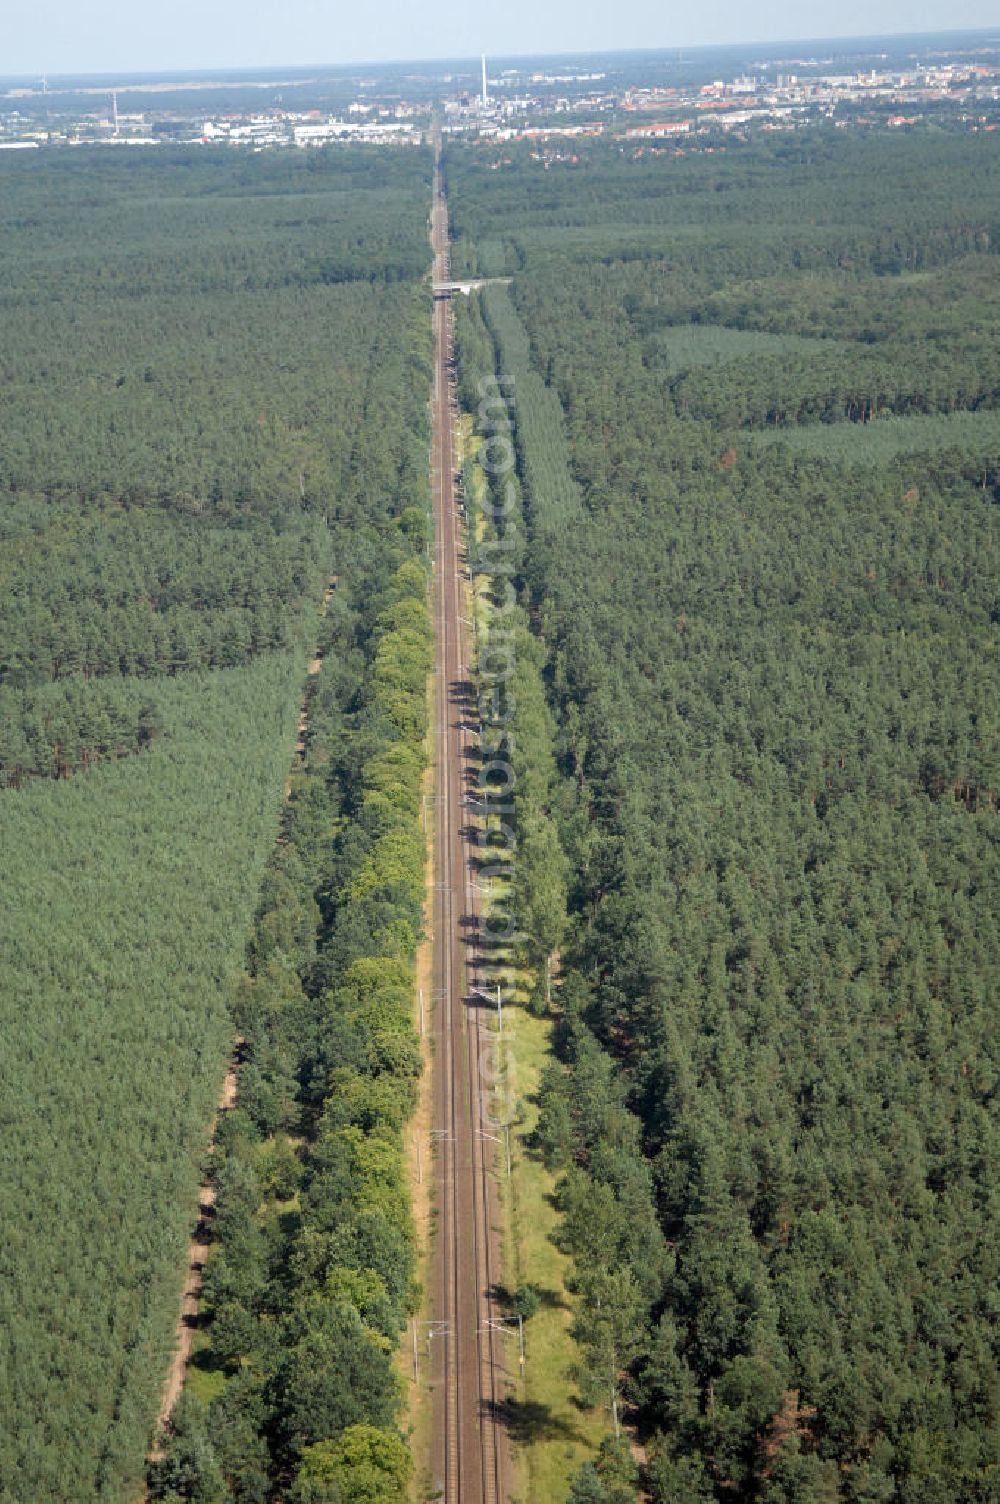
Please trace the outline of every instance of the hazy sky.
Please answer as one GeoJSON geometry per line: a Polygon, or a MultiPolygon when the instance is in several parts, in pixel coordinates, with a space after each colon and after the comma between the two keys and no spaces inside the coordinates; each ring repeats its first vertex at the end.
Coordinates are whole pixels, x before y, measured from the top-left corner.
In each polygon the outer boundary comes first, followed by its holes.
{"type": "Polygon", "coordinates": [[[681,4],[657,0],[449,0],[258,0],[1,0],[0,74],[201,68],[311,64],[473,55],[483,50],[497,54],[673,46],[996,26],[997,0],[882,0],[710,0],[681,4]]]}

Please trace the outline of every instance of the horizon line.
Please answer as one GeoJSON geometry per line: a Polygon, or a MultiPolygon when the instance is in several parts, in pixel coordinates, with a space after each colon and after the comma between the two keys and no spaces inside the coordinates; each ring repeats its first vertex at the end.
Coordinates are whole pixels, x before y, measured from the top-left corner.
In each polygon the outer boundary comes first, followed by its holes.
{"type": "MultiPolygon", "coordinates": [[[[41,69],[0,73],[3,82],[23,83],[43,79],[101,79],[112,75],[153,79],[200,76],[207,78],[219,73],[256,75],[279,70],[294,73],[329,73],[346,70],[412,67],[416,66],[470,64],[478,71],[482,48],[478,53],[373,59],[360,58],[337,62],[195,65],[163,68],[135,67],[90,68],[78,71],[41,69]]],[[[623,47],[590,47],[569,51],[486,51],[485,57],[503,61],[542,59],[621,57],[650,54],[695,53],[742,49],[800,47],[835,43],[889,41],[923,38],[995,36],[1000,46],[1000,25],[927,31],[882,31],[779,38],[623,47]]]]}

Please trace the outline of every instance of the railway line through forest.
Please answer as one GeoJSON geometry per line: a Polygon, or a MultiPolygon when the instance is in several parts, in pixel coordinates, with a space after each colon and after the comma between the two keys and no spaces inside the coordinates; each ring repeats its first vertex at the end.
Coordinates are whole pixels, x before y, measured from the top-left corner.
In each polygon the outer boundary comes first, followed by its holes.
{"type": "Polygon", "coordinates": [[[433,942],[436,1037],[434,1107],[438,1217],[433,1251],[431,1344],[433,1396],[432,1483],[445,1504],[505,1504],[509,1482],[508,1442],[504,1422],[507,1382],[504,1342],[495,1302],[501,1251],[499,1200],[487,1108],[492,1037],[472,983],[476,967],[479,924],[473,835],[466,823],[466,783],[475,773],[479,736],[463,609],[465,557],[456,486],[454,357],[451,298],[440,291],[450,282],[448,217],[439,159],[435,165],[431,228],[434,257],[434,384],[432,404],[433,501],[435,521],[434,611],[436,632],[435,788],[435,888],[433,942]]]}

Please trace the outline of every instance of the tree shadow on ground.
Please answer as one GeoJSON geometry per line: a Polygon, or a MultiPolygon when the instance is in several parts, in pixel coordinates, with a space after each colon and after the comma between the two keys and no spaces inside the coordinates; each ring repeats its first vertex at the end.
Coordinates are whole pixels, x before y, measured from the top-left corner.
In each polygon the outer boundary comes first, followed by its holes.
{"type": "Polygon", "coordinates": [[[497,1417],[514,1443],[525,1445],[546,1441],[562,1440],[582,1443],[586,1441],[585,1434],[570,1422],[553,1414],[550,1406],[539,1402],[509,1398],[495,1407],[497,1417]]]}

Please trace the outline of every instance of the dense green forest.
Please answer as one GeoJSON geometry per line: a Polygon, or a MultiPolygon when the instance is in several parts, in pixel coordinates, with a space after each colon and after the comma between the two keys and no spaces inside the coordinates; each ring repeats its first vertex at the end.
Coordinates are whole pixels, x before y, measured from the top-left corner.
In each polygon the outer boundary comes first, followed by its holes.
{"type": "MultiPolygon", "coordinates": [[[[417,1060],[406,1034],[407,969],[420,916],[412,892],[427,637],[422,557],[427,525],[427,154],[351,149],[250,158],[164,149],[153,159],[126,152],[0,163],[0,276],[5,336],[0,365],[0,839],[3,854],[3,1098],[8,1152],[0,1174],[4,1229],[0,1355],[0,1496],[19,1504],[135,1499],[170,1352],[209,1122],[235,1033],[243,1034],[243,1084],[217,1169],[221,1253],[209,1284],[221,1352],[238,1367],[241,1300],[253,1319],[262,1267],[308,1201],[316,1223],[282,1276],[300,1293],[283,1336],[296,1360],[266,1370],[273,1429],[257,1423],[261,1390],[228,1385],[222,1409],[241,1438],[200,1470],[168,1447],[157,1498],[258,1500],[297,1471],[351,1480],[375,1467],[406,1468],[385,1367],[412,1276],[407,1207],[400,1189],[398,1134],[417,1060]],[[306,674],[319,632],[328,654],[308,758],[322,765],[327,804],[300,789],[283,805],[306,674]],[[358,1364],[350,1410],[318,1410],[297,1384],[325,1344],[340,1342],[358,1364]],[[353,1063],[386,1120],[323,1118],[334,1075],[353,1063]],[[333,932],[341,907],[348,911],[305,1006],[295,1008],[295,966],[309,972],[302,923],[333,932]],[[318,1249],[337,1220],[349,1170],[360,1226],[335,1257],[318,1249]],[[371,1014],[378,965],[394,969],[397,1023],[371,1014]],[[328,582],[344,580],[321,619],[328,582]],[[246,1478],[271,1443],[274,1459],[246,1478]]],[[[184,1399],[175,1446],[182,1451],[197,1401],[184,1399]]]]}
{"type": "Polygon", "coordinates": [[[302,607],[322,597],[329,551],[328,528],[321,517],[298,513],[234,519],[227,524],[157,511],[34,499],[18,506],[17,528],[9,518],[0,618],[3,647],[0,665],[0,780],[17,787],[32,773],[59,777],[99,760],[146,746],[158,734],[157,679],[193,669],[234,667],[271,651],[286,650],[300,639],[302,607]]]}
{"type": "Polygon", "coordinates": [[[415,1308],[415,1247],[402,1154],[402,1128],[413,1107],[422,1060],[413,1020],[414,958],[424,899],[424,844],[420,816],[432,642],[418,513],[407,518],[395,542],[365,540],[350,552],[322,634],[326,662],[311,708],[306,758],[293,788],[282,841],[269,868],[235,1016],[249,1054],[241,1071],[239,1107],[225,1119],[214,1170],[219,1193],[216,1239],[205,1288],[206,1332],[166,1457],[152,1468],[150,1496],[156,1500],[244,1500],[283,1497],[301,1504],[333,1504],[342,1498],[403,1504],[412,1464],[395,1424],[403,1400],[392,1356],[405,1319],[415,1308]]]}
{"type": "MultiPolygon", "coordinates": [[[[463,401],[475,413],[483,374],[508,381],[524,528],[510,548],[516,593],[541,647],[556,730],[557,777],[539,792],[569,861],[568,915],[554,1000],[559,1056],[545,1077],[536,1149],[560,1175],[561,1237],[576,1259],[574,1299],[582,1397],[621,1419],[642,1450],[613,1439],[570,1485],[572,1504],[619,1504],[643,1487],[658,1504],[734,1499],[780,1504],[948,1504],[997,1498],[995,1083],[1000,882],[999,455],[995,369],[1000,147],[925,133],[890,140],[829,130],[683,159],[582,144],[562,163],[515,146],[450,149],[446,160],[459,264],[514,276],[458,310],[463,401]]],[[[543,916],[521,911],[546,946],[543,916]]]]}

